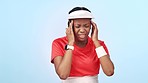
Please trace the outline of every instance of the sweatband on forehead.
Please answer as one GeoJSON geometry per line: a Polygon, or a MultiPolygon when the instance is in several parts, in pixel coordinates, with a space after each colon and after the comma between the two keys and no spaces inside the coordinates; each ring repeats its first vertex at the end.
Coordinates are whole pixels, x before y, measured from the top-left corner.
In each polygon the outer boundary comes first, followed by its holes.
{"type": "Polygon", "coordinates": [[[68,19],[72,19],[83,18],[93,18],[92,14],[88,11],[84,10],[77,10],[79,11],[75,11],[71,13],[68,15],[68,19]]]}

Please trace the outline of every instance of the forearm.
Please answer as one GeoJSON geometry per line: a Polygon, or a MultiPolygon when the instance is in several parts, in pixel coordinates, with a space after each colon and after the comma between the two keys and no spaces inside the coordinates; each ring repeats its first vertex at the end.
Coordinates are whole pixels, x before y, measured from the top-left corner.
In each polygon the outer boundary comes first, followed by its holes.
{"type": "Polygon", "coordinates": [[[57,72],[59,76],[61,79],[65,79],[69,76],[71,68],[72,56],[72,50],[67,50],[65,53],[65,54],[62,59],[60,64],[59,65],[57,69],[57,72]]]}
{"type": "Polygon", "coordinates": [[[100,57],[100,63],[104,73],[108,76],[112,76],[114,73],[114,66],[111,60],[110,59],[109,55],[104,55],[106,56],[100,57]]]}

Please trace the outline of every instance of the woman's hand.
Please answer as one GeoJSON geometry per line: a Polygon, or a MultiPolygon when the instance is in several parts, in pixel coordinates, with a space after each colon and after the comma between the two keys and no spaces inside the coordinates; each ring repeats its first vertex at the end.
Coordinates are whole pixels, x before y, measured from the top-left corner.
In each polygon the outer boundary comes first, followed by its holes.
{"type": "Polygon", "coordinates": [[[66,28],[66,35],[68,40],[68,44],[71,45],[73,45],[75,41],[73,29],[73,20],[72,20],[68,28],[66,28]]]}
{"type": "Polygon", "coordinates": [[[100,44],[98,40],[98,29],[96,23],[95,23],[92,21],[91,20],[92,28],[91,38],[97,48],[98,46],[99,48],[100,44]]]}
{"type": "Polygon", "coordinates": [[[98,31],[96,23],[95,24],[92,20],[91,22],[92,26],[92,30],[91,37],[93,41],[98,41],[98,31]]]}

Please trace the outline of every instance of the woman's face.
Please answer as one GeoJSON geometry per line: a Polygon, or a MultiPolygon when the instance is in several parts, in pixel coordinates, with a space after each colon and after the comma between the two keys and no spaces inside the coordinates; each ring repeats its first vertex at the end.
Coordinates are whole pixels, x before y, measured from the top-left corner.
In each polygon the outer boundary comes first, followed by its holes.
{"type": "Polygon", "coordinates": [[[73,23],[74,30],[75,40],[79,42],[87,41],[88,36],[90,31],[91,25],[91,19],[74,19],[74,25],[73,23]]]}

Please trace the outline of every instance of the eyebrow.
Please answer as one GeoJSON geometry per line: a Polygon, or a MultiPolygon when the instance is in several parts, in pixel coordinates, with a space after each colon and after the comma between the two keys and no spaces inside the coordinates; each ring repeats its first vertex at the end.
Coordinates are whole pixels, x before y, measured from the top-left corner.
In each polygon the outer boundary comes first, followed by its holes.
{"type": "MultiPolygon", "coordinates": [[[[84,23],[86,24],[82,24],[84,25],[88,25],[90,23],[84,23]]],[[[75,25],[82,25],[78,23],[78,24],[75,25]]]]}
{"type": "Polygon", "coordinates": [[[81,24],[83,25],[79,24],[74,25],[77,26],[89,26],[89,24],[81,24]]]}

